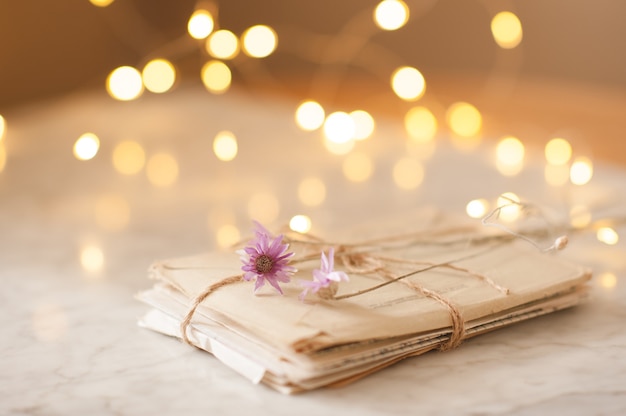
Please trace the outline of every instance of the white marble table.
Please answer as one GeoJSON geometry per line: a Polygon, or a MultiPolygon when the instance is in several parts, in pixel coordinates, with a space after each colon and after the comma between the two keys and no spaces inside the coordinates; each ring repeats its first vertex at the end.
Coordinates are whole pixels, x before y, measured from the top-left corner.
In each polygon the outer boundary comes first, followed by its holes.
{"type": "Polygon", "coordinates": [[[373,138],[356,146],[374,159],[374,174],[365,183],[351,183],[342,176],[342,157],[327,154],[317,134],[298,131],[291,116],[297,103],[232,92],[222,97],[211,96],[199,87],[184,86],[165,96],[146,96],[135,102],[114,102],[102,92],[79,94],[7,113],[7,163],[0,175],[0,323],[0,414],[56,415],[77,414],[191,414],[353,415],[386,414],[626,414],[626,270],[625,241],[611,247],[597,241],[593,235],[576,236],[563,254],[593,268],[592,294],[588,304],[472,339],[454,351],[430,354],[408,360],[344,388],[321,390],[297,396],[283,396],[263,386],[253,385],[210,356],[172,339],[138,328],[135,321],[147,309],[132,296],[150,285],[145,272],[151,261],[216,248],[215,233],[222,223],[232,222],[245,234],[249,223],[249,199],[259,191],[279,205],[274,225],[302,212],[310,216],[317,234],[342,223],[351,223],[427,205],[463,213],[468,200],[493,197],[510,190],[525,198],[566,212],[573,203],[597,203],[616,212],[626,212],[626,171],[597,163],[593,180],[586,186],[550,187],[544,183],[540,154],[529,150],[529,166],[519,175],[505,179],[493,167],[492,141],[469,153],[457,150],[441,137],[433,157],[423,160],[425,180],[416,190],[401,190],[392,183],[392,162],[406,155],[402,130],[394,122],[382,123],[373,138]],[[116,142],[132,139],[142,144],[148,157],[165,151],[177,160],[179,173],[171,187],[154,187],[143,172],[128,177],[115,171],[110,160],[116,142]],[[318,208],[305,207],[297,198],[297,185],[306,176],[317,176],[327,184],[327,198],[318,208]],[[213,136],[222,129],[232,130],[239,139],[239,154],[233,162],[220,162],[211,151],[213,136]],[[90,161],[77,161],[72,154],[73,142],[85,131],[93,131],[102,139],[99,154],[90,161]],[[101,268],[97,258],[81,263],[81,254],[89,245],[104,256],[101,268]]]}

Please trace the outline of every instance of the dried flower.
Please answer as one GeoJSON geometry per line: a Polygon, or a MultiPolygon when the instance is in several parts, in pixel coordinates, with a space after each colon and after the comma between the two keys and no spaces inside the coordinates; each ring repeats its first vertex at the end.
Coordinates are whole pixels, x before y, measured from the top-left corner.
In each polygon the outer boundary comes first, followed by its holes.
{"type": "Polygon", "coordinates": [[[348,281],[349,279],[346,273],[342,271],[334,271],[334,248],[330,247],[328,255],[327,257],[323,251],[321,254],[321,268],[313,270],[313,281],[301,281],[300,284],[305,287],[304,291],[299,296],[300,300],[303,300],[309,292],[317,293],[324,298],[332,298],[336,292],[338,283],[342,281],[348,281]],[[326,289],[331,289],[330,293],[326,293],[326,289]]]}
{"type": "Polygon", "coordinates": [[[245,272],[243,276],[244,280],[249,281],[256,279],[255,288],[255,292],[263,286],[266,281],[280,293],[283,294],[282,290],[279,285],[279,282],[286,283],[290,281],[290,276],[297,270],[293,267],[288,265],[290,257],[295,254],[292,252],[287,252],[289,245],[282,243],[283,235],[273,237],[270,232],[259,223],[255,221],[255,238],[250,241],[247,246],[237,252],[241,255],[241,260],[243,264],[242,269],[245,272]]]}

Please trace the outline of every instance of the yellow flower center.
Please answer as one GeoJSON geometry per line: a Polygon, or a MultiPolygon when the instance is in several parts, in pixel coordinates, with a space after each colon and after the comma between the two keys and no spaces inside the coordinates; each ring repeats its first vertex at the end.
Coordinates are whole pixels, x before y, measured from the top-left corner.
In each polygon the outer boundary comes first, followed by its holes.
{"type": "Polygon", "coordinates": [[[264,254],[257,257],[257,258],[255,262],[255,268],[257,272],[262,274],[270,272],[273,266],[273,262],[271,258],[264,254]]]}

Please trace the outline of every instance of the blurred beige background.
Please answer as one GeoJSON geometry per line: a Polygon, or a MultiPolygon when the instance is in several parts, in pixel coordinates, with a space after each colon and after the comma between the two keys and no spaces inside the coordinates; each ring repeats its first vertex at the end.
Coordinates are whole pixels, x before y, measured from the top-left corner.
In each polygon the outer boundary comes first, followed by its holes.
{"type": "MultiPolygon", "coordinates": [[[[407,26],[395,32],[375,31],[372,22],[370,43],[380,51],[381,66],[387,59],[418,67],[427,78],[441,74],[462,74],[480,78],[496,72],[501,76],[621,90],[626,89],[626,3],[618,0],[485,1],[471,0],[407,0],[412,16],[407,26]],[[518,15],[523,25],[524,37],[522,44],[514,50],[502,50],[495,45],[489,27],[490,18],[500,10],[510,10],[518,15]]],[[[208,56],[186,35],[186,23],[196,4],[196,0],[116,0],[106,8],[95,7],[87,0],[28,1],[0,0],[0,111],[41,99],[82,89],[103,88],[106,75],[119,65],[140,66],[155,55],[165,55],[177,65],[182,74],[182,80],[198,80],[198,69],[208,56]]],[[[265,1],[228,0],[218,2],[220,26],[239,34],[250,25],[262,23],[273,26],[279,34],[279,49],[263,62],[263,72],[275,79],[310,81],[320,69],[323,52],[314,48],[339,39],[341,30],[372,10],[378,2],[370,0],[316,1],[273,0],[265,1]]],[[[243,85],[263,84],[266,78],[239,75],[243,85]]],[[[362,66],[348,64],[342,69],[356,75],[366,72],[362,66]]]]}

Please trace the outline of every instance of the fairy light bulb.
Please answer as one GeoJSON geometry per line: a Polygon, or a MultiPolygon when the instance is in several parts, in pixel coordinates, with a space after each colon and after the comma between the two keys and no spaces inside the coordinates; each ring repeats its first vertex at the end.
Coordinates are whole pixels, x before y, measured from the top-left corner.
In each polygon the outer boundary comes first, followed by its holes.
{"type": "Polygon", "coordinates": [[[324,134],[329,141],[340,144],[345,143],[354,138],[355,130],[356,130],[354,121],[350,115],[344,112],[338,111],[328,115],[324,123],[324,134]]]}
{"type": "Polygon", "coordinates": [[[570,168],[570,179],[573,184],[578,185],[584,185],[588,183],[591,179],[593,175],[593,166],[591,161],[587,158],[582,157],[576,159],[570,168]]]}
{"type": "Polygon", "coordinates": [[[100,141],[98,137],[93,133],[85,133],[76,140],[73,148],[73,152],[75,157],[79,160],[85,161],[94,158],[98,152],[100,145],[100,141]]]}
{"type": "Polygon", "coordinates": [[[619,240],[619,236],[613,228],[609,227],[602,227],[597,230],[596,235],[598,240],[608,245],[613,245],[617,244],[619,240]]]}
{"type": "Polygon", "coordinates": [[[290,229],[296,232],[302,233],[306,233],[310,231],[312,226],[311,220],[308,216],[299,214],[292,217],[289,223],[290,229]]]}
{"type": "Polygon", "coordinates": [[[214,28],[214,21],[213,17],[209,11],[200,9],[195,11],[191,16],[188,22],[188,32],[191,37],[195,39],[204,39],[208,37],[214,28]]]}
{"type": "Polygon", "coordinates": [[[239,42],[237,37],[233,32],[223,29],[213,32],[208,38],[206,44],[206,49],[209,54],[215,58],[227,60],[236,57],[239,51],[239,42]]]}
{"type": "Polygon", "coordinates": [[[129,66],[121,66],[111,72],[107,79],[107,90],[112,98],[122,101],[129,101],[137,98],[143,93],[143,82],[141,74],[137,69],[129,66]]]}
{"type": "Polygon", "coordinates": [[[425,80],[420,71],[412,67],[405,66],[396,69],[392,75],[391,80],[392,88],[396,95],[402,99],[408,101],[415,101],[422,97],[425,91],[426,85],[425,80]]]}
{"type": "Polygon", "coordinates": [[[513,176],[519,173],[523,166],[525,152],[525,148],[522,142],[518,139],[514,137],[505,137],[499,141],[496,147],[496,167],[504,176],[513,176]]]}
{"type": "Polygon", "coordinates": [[[503,11],[494,16],[491,22],[491,31],[495,41],[502,49],[512,49],[519,45],[523,37],[522,26],[520,20],[514,13],[507,11],[503,11]]]}
{"type": "Polygon", "coordinates": [[[238,149],[237,141],[233,133],[229,131],[220,131],[216,136],[213,143],[213,148],[214,152],[218,159],[225,161],[230,161],[234,159],[237,155],[238,149]]]}
{"type": "Polygon", "coordinates": [[[249,28],[242,34],[242,47],[245,54],[255,58],[263,58],[268,56],[273,53],[277,46],[278,40],[277,34],[271,27],[264,25],[257,25],[249,28]]]}
{"type": "Polygon", "coordinates": [[[321,127],[325,119],[325,112],[323,107],[317,102],[310,100],[308,100],[301,103],[296,110],[295,117],[296,123],[302,130],[309,131],[314,131],[321,127]]]}
{"type": "Polygon", "coordinates": [[[410,138],[420,143],[426,143],[433,140],[437,131],[437,120],[429,109],[424,107],[414,107],[407,112],[404,118],[404,126],[410,138]]]}
{"type": "Polygon", "coordinates": [[[373,164],[370,157],[363,153],[352,153],[346,157],[342,165],[342,169],[345,177],[352,182],[363,182],[371,177],[373,170],[373,164]]]}
{"type": "Polygon", "coordinates": [[[384,30],[391,31],[396,30],[404,26],[408,20],[410,12],[408,6],[402,0],[382,0],[377,6],[374,11],[374,20],[377,26],[384,30]]]}
{"type": "Polygon", "coordinates": [[[206,63],[201,70],[201,78],[204,85],[209,92],[216,94],[223,94],[230,88],[232,77],[231,71],[227,65],[220,61],[213,60],[206,63]]]}
{"type": "Polygon", "coordinates": [[[559,166],[567,164],[571,158],[572,154],[572,148],[569,142],[562,138],[553,138],[546,144],[544,152],[547,162],[552,165],[557,165],[559,166]]]}
{"type": "Polygon", "coordinates": [[[164,59],[155,59],[148,62],[142,71],[142,81],[147,90],[154,93],[163,93],[169,91],[176,81],[176,71],[172,63],[164,59]]]}
{"type": "Polygon", "coordinates": [[[475,199],[468,202],[466,206],[466,212],[470,218],[480,218],[484,217],[487,213],[489,206],[488,200],[483,199],[475,199]]]}
{"type": "Polygon", "coordinates": [[[145,164],[145,152],[143,148],[139,143],[132,141],[123,141],[115,146],[112,157],[112,162],[116,171],[124,175],[132,175],[136,174],[142,170],[145,164]]]}
{"type": "Polygon", "coordinates": [[[373,134],[375,127],[375,122],[372,116],[367,112],[363,110],[356,110],[349,113],[349,114],[353,121],[355,126],[354,139],[357,140],[364,140],[368,138],[373,134]]]}
{"type": "Polygon", "coordinates": [[[456,102],[450,106],[446,113],[446,119],[451,130],[456,134],[463,137],[471,137],[478,134],[482,125],[482,117],[477,108],[470,104],[465,102],[456,102]]]}

